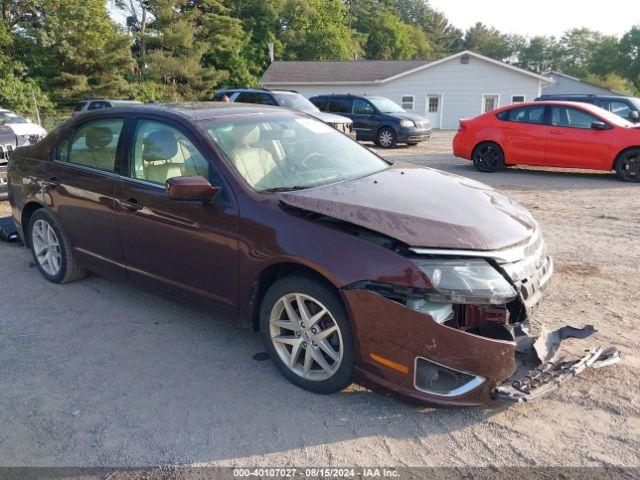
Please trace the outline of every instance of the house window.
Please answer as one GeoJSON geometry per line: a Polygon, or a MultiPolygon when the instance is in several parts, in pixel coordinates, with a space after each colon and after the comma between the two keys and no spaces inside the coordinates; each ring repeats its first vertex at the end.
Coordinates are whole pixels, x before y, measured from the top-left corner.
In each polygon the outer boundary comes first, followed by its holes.
{"type": "Polygon", "coordinates": [[[526,96],[524,95],[513,95],[512,98],[512,104],[523,103],[526,101],[526,96]]]}
{"type": "Polygon", "coordinates": [[[402,108],[408,112],[412,112],[414,109],[414,96],[402,96],[401,102],[402,104],[402,108]]]}
{"type": "Polygon", "coordinates": [[[487,113],[499,108],[499,95],[493,94],[484,94],[483,97],[482,113],[487,113]]]}
{"type": "Polygon", "coordinates": [[[438,113],[439,109],[439,103],[440,97],[438,96],[429,96],[428,111],[428,113],[438,113]]]}

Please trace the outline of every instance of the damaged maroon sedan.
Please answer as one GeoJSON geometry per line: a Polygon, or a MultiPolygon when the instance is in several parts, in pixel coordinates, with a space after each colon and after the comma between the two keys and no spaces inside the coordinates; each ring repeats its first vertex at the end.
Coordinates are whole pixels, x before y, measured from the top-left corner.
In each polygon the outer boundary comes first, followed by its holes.
{"type": "Polygon", "coordinates": [[[530,317],[554,271],[538,226],[527,210],[484,184],[404,162],[391,164],[342,134],[305,114],[269,107],[229,104],[170,105],[142,106],[124,110],[101,110],[75,118],[36,145],[16,150],[9,169],[9,193],[16,225],[44,278],[60,284],[81,278],[88,271],[129,280],[164,293],[184,297],[212,307],[225,309],[261,333],[268,353],[284,376],[298,386],[317,393],[334,393],[356,382],[431,404],[478,405],[497,399],[524,401],[542,396],[585,369],[602,367],[619,361],[614,348],[593,348],[581,358],[564,359],[559,344],[567,337],[586,338],[594,328],[570,328],[530,336],[530,317]]]}

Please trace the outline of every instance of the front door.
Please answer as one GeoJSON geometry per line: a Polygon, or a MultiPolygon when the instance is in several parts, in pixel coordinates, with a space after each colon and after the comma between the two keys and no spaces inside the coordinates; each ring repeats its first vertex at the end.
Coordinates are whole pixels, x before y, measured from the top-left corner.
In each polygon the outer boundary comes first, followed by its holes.
{"type": "Polygon", "coordinates": [[[438,94],[430,94],[427,96],[426,115],[433,130],[434,129],[441,129],[442,107],[442,95],[438,94]]]}
{"type": "Polygon", "coordinates": [[[612,161],[608,150],[611,142],[607,139],[612,133],[613,129],[597,130],[592,128],[593,122],[602,122],[602,120],[588,112],[579,108],[566,106],[551,106],[549,133],[547,144],[546,165],[556,167],[595,169],[610,169],[612,161]]]}
{"type": "Polygon", "coordinates": [[[376,110],[370,102],[364,99],[356,98],[353,103],[353,114],[351,117],[353,120],[353,127],[361,138],[366,139],[375,139],[379,125],[379,121],[377,117],[376,110]]]}
{"type": "Polygon", "coordinates": [[[238,213],[233,194],[219,176],[214,161],[189,133],[177,125],[149,119],[139,119],[134,128],[129,150],[127,176],[120,181],[116,192],[119,203],[116,215],[129,277],[137,282],[194,300],[234,307],[237,305],[238,261],[238,246],[237,233],[238,213]],[[172,200],[165,196],[165,183],[167,179],[181,176],[203,176],[215,185],[223,188],[219,196],[209,202],[172,200]]]}
{"type": "Polygon", "coordinates": [[[122,250],[116,224],[114,195],[118,176],[124,118],[101,118],[80,124],[56,148],[47,176],[44,180],[45,198],[54,216],[64,228],[77,258],[95,269],[124,276],[124,263],[122,250]]]}

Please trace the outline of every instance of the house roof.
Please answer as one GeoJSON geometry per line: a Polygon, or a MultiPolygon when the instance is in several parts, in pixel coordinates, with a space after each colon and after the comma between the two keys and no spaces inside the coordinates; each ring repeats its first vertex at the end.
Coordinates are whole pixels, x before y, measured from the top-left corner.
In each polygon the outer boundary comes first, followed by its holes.
{"type": "Polygon", "coordinates": [[[367,60],[351,61],[280,61],[271,64],[262,77],[262,84],[271,86],[284,85],[314,85],[369,84],[384,83],[440,64],[464,55],[468,55],[541,80],[545,83],[550,84],[552,80],[543,76],[484,56],[471,51],[464,51],[438,60],[394,61],[367,60]]]}
{"type": "Polygon", "coordinates": [[[404,61],[361,60],[357,61],[280,61],[272,63],[262,77],[262,83],[291,82],[312,82],[316,83],[339,82],[370,82],[381,81],[393,76],[406,72],[431,63],[431,61],[404,61]]]}
{"type": "Polygon", "coordinates": [[[544,76],[552,77],[553,75],[562,77],[594,87],[602,90],[611,92],[617,95],[623,95],[621,96],[627,95],[627,93],[613,89],[610,89],[601,85],[591,82],[579,79],[579,78],[569,75],[559,71],[553,70],[542,72],[544,76]]]}

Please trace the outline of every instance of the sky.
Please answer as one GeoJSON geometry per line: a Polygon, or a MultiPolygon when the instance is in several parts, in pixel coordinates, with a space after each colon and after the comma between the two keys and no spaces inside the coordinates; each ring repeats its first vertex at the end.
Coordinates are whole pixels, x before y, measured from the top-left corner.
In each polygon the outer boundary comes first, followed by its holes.
{"type": "Polygon", "coordinates": [[[485,24],[495,27],[504,33],[519,34],[527,36],[546,35],[561,36],[564,31],[574,28],[585,27],[607,34],[621,35],[625,33],[635,24],[640,24],[640,0],[606,0],[605,2],[592,0],[429,0],[431,6],[443,12],[454,26],[464,30],[479,21],[485,24]]]}

